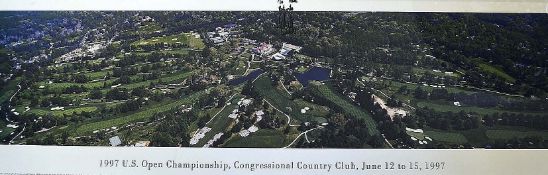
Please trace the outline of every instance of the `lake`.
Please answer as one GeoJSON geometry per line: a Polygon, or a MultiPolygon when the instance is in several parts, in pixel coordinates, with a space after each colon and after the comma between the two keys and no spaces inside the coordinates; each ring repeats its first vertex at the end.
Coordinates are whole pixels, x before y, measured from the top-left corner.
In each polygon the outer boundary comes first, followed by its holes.
{"type": "Polygon", "coordinates": [[[308,83],[312,80],[321,81],[329,79],[330,71],[330,69],[319,67],[314,67],[301,74],[297,73],[296,76],[297,80],[305,87],[307,87],[308,83]]]}
{"type": "Polygon", "coordinates": [[[229,81],[229,85],[238,85],[245,82],[249,80],[252,80],[256,78],[265,71],[259,69],[250,73],[246,76],[233,79],[229,81]]]}

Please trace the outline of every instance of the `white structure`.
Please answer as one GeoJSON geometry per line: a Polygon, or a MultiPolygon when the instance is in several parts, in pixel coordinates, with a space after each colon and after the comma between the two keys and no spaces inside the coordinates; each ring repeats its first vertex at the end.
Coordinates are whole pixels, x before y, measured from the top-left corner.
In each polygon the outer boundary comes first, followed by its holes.
{"type": "Polygon", "coordinates": [[[234,119],[236,119],[238,116],[238,114],[229,114],[229,116],[227,117],[234,119]]]}
{"type": "Polygon", "coordinates": [[[303,48],[302,47],[286,43],[283,43],[282,48],[282,50],[286,50],[290,51],[301,52],[299,51],[303,48]]]}
{"type": "Polygon", "coordinates": [[[250,133],[253,133],[259,130],[259,128],[257,126],[253,125],[247,129],[250,133]]]}
{"type": "Polygon", "coordinates": [[[251,104],[252,100],[250,99],[244,99],[242,98],[237,104],[240,106],[249,106],[247,105],[251,104]]]}
{"type": "Polygon", "coordinates": [[[198,141],[204,137],[206,136],[204,135],[212,129],[208,127],[204,127],[200,129],[194,134],[195,135],[191,138],[190,143],[190,145],[194,145],[198,143],[198,141]]]}
{"type": "Polygon", "coordinates": [[[241,137],[245,137],[249,136],[250,132],[247,130],[243,130],[239,132],[239,134],[241,137]]]}
{"type": "Polygon", "coordinates": [[[60,110],[64,110],[64,107],[55,107],[50,109],[52,111],[60,110]]]}
{"type": "Polygon", "coordinates": [[[277,53],[273,55],[272,58],[273,59],[277,61],[282,60],[284,60],[286,57],[280,53],[277,53]]]}
{"type": "Polygon", "coordinates": [[[113,136],[115,137],[111,137],[109,140],[111,146],[118,146],[122,144],[121,139],[120,140],[119,136],[113,136]]]}
{"type": "Polygon", "coordinates": [[[225,134],[223,133],[222,132],[217,134],[202,147],[207,148],[208,148],[212,145],[213,145],[214,142],[221,138],[222,134],[223,135],[225,134]]]}
{"type": "Polygon", "coordinates": [[[422,133],[425,132],[421,129],[418,129],[406,128],[406,131],[408,131],[416,133],[422,133]]]}

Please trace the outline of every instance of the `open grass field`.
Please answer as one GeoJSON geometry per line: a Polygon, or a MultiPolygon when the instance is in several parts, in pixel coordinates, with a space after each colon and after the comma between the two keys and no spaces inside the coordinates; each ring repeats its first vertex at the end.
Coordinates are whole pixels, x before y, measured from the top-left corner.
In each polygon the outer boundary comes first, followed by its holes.
{"type": "MultiPolygon", "coordinates": [[[[244,96],[241,95],[236,95],[230,102],[231,104],[226,106],[221,112],[206,125],[208,127],[212,130],[205,134],[205,137],[200,140],[200,141],[195,145],[200,147],[207,143],[210,140],[217,134],[221,132],[225,132],[225,131],[231,124],[234,119],[229,118],[228,115],[231,114],[234,109],[237,109],[237,104],[238,100],[244,96]]],[[[212,117],[216,114],[214,114],[210,116],[212,117]]],[[[231,134],[229,133],[224,133],[227,134],[231,134]]],[[[190,131],[194,131],[196,130],[192,130],[190,131]]]]}
{"type": "Polygon", "coordinates": [[[162,27],[158,24],[154,22],[147,22],[149,23],[145,23],[145,25],[139,26],[139,29],[135,32],[138,33],[145,34],[149,34],[157,31],[161,31],[162,29],[162,27]]]}
{"type": "Polygon", "coordinates": [[[412,70],[414,74],[423,74],[427,73],[427,72],[437,76],[448,76],[458,78],[462,77],[461,76],[459,73],[455,73],[455,72],[452,74],[446,74],[443,72],[434,72],[434,71],[430,69],[430,70],[422,68],[414,67],[413,66],[412,70]]]}
{"type": "Polygon", "coordinates": [[[286,146],[286,136],[283,135],[283,133],[277,130],[269,129],[261,129],[256,132],[251,134],[247,137],[241,137],[238,135],[233,136],[231,139],[224,144],[224,147],[251,148],[280,148],[286,146]]]}
{"type": "Polygon", "coordinates": [[[97,71],[88,71],[90,70],[78,71],[77,73],[73,72],[65,73],[60,73],[54,75],[56,76],[67,76],[79,74],[81,75],[85,75],[90,81],[104,78],[109,72],[111,76],[113,73],[111,67],[110,69],[106,69],[97,71]]]}
{"type": "Polygon", "coordinates": [[[368,127],[368,131],[370,135],[380,134],[376,126],[377,124],[373,119],[370,114],[366,112],[357,106],[340,95],[335,93],[328,85],[323,85],[311,83],[312,86],[310,86],[313,94],[320,98],[323,98],[333,103],[344,111],[344,113],[353,117],[363,119],[368,127]]]}
{"type": "Polygon", "coordinates": [[[311,121],[315,120],[320,122],[325,121],[325,117],[319,113],[313,114],[315,113],[301,113],[301,109],[308,107],[312,108],[316,106],[304,101],[294,102],[296,101],[291,100],[288,94],[277,89],[271,84],[269,77],[265,76],[260,76],[255,82],[255,87],[257,92],[274,106],[278,109],[289,115],[294,118],[300,121],[311,121]]]}
{"type": "Polygon", "coordinates": [[[147,119],[151,117],[156,113],[164,112],[177,107],[184,104],[189,104],[193,102],[202,97],[205,91],[201,91],[188,96],[180,100],[174,101],[169,101],[158,104],[151,106],[145,107],[141,110],[137,112],[133,113],[120,117],[112,119],[89,123],[82,125],[75,130],[77,131],[73,134],[84,134],[89,133],[96,130],[107,128],[114,126],[118,126],[147,119]]]}
{"type": "MultiPolygon", "coordinates": [[[[434,87],[421,85],[417,84],[408,83],[404,83],[396,81],[384,79],[382,80],[376,80],[380,82],[378,83],[383,83],[389,85],[389,91],[393,92],[392,93],[396,92],[401,88],[399,87],[405,86],[410,90],[412,91],[418,87],[420,86],[422,89],[427,91],[431,92],[434,87]]],[[[470,91],[462,88],[454,87],[446,87],[447,91],[450,93],[461,93],[470,94],[474,93],[474,91],[470,91]]]]}
{"type": "Polygon", "coordinates": [[[105,82],[108,84],[112,84],[115,80],[116,79],[109,79],[111,80],[101,81],[92,82],[84,83],[53,83],[49,84],[49,83],[44,81],[38,83],[39,86],[43,86],[42,85],[49,88],[53,90],[58,90],[60,91],[65,89],[66,88],[74,85],[79,86],[84,86],[84,87],[89,89],[102,88],[105,82]]]}
{"type": "Polygon", "coordinates": [[[425,140],[425,136],[427,136],[423,133],[417,133],[410,131],[406,131],[406,134],[413,137],[417,138],[419,140],[425,140]]]}
{"type": "Polygon", "coordinates": [[[86,72],[85,75],[89,77],[89,79],[93,80],[98,79],[104,78],[107,74],[108,73],[110,73],[112,76],[112,71],[108,70],[100,70],[102,71],[92,72],[86,72]]]}
{"type": "Polygon", "coordinates": [[[519,113],[536,115],[545,114],[545,113],[541,111],[537,112],[533,111],[525,112],[521,112],[509,111],[501,109],[493,108],[483,108],[471,106],[455,106],[452,104],[441,104],[428,101],[420,101],[416,103],[418,107],[426,107],[431,108],[437,111],[441,111],[443,112],[450,111],[456,113],[460,112],[461,110],[467,112],[475,112],[482,115],[487,114],[508,112],[509,113],[519,113]]]}
{"type": "Polygon", "coordinates": [[[187,34],[189,46],[192,48],[201,50],[205,48],[205,45],[202,39],[200,38],[196,38],[196,37],[192,35],[187,33],[186,36],[187,34]]]}
{"type": "Polygon", "coordinates": [[[183,33],[184,34],[170,35],[168,36],[154,37],[147,39],[140,40],[135,42],[131,44],[135,46],[144,45],[151,45],[167,43],[167,44],[184,43],[188,43],[188,35],[183,33]]]}
{"type": "Polygon", "coordinates": [[[478,67],[482,70],[489,73],[493,74],[501,78],[502,78],[507,81],[513,83],[517,80],[506,73],[502,70],[493,66],[484,63],[480,63],[479,65],[478,63],[478,67]]]}
{"type": "Polygon", "coordinates": [[[541,137],[546,140],[548,140],[548,131],[524,131],[506,130],[487,130],[486,133],[487,137],[492,140],[501,139],[507,140],[508,139],[516,138],[533,137],[531,136],[537,137],[541,137]]]}
{"type": "MultiPolygon", "coordinates": [[[[179,83],[193,74],[193,72],[180,72],[178,73],[165,75],[160,78],[163,81],[161,82],[170,83],[175,82],[179,83]]],[[[148,86],[152,82],[156,83],[159,80],[146,80],[148,81],[144,81],[128,84],[120,86],[123,88],[132,89],[134,89],[139,87],[148,86]]]]}
{"type": "Polygon", "coordinates": [[[63,117],[66,113],[66,115],[79,114],[82,112],[92,112],[98,109],[94,106],[87,106],[85,107],[81,107],[69,108],[64,110],[60,110],[52,111],[46,108],[35,108],[28,111],[27,112],[36,114],[36,115],[40,116],[44,116],[50,114],[56,117],[63,117]]]}
{"type": "Polygon", "coordinates": [[[425,131],[425,135],[430,137],[431,138],[435,141],[442,142],[457,144],[463,144],[468,143],[468,141],[466,137],[463,134],[454,132],[450,132],[432,131],[425,131]]]}
{"type": "Polygon", "coordinates": [[[133,52],[137,55],[142,56],[146,56],[150,55],[155,52],[158,53],[166,54],[177,55],[187,55],[190,51],[192,49],[188,48],[174,48],[176,49],[167,50],[149,51],[141,51],[133,52]]]}
{"type": "Polygon", "coordinates": [[[201,38],[197,38],[193,35],[189,33],[181,33],[181,34],[165,36],[158,37],[154,37],[137,41],[136,41],[131,45],[135,46],[151,45],[167,43],[165,44],[186,44],[191,48],[197,49],[201,50],[201,49],[205,48],[205,44],[203,42],[201,38]]]}

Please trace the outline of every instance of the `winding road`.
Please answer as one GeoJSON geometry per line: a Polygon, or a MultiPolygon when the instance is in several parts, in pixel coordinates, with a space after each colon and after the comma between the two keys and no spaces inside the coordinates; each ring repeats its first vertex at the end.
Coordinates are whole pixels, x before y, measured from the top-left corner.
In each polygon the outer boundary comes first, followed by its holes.
{"type": "MultiPolygon", "coordinates": [[[[21,88],[20,84],[17,85],[19,89],[11,96],[8,102],[8,109],[11,110],[10,107],[11,109],[11,102],[12,100],[15,96],[21,89],[22,87],[21,88]]],[[[15,123],[15,124],[19,122],[17,122],[9,120],[7,113],[5,117],[7,119],[5,120],[11,123],[15,123]]],[[[9,112],[11,112],[10,110],[9,112]]]]}
{"type": "MultiPolygon", "coordinates": [[[[292,145],[303,135],[305,135],[309,132],[314,130],[323,128],[323,126],[318,126],[318,127],[307,130],[301,133],[288,145],[282,148],[288,148],[292,145]]],[[[308,142],[308,139],[307,140],[308,142]]]]}

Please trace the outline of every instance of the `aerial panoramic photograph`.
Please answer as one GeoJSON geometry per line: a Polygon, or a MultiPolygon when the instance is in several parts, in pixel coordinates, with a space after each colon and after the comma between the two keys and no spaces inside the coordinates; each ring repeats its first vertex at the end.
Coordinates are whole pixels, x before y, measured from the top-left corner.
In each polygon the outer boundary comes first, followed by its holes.
{"type": "Polygon", "coordinates": [[[0,14],[0,145],[108,146],[129,147],[272,148],[445,149],[548,149],[548,14],[351,12],[298,12],[280,11],[5,11],[0,14]]]}

